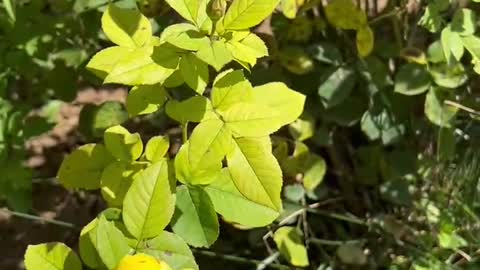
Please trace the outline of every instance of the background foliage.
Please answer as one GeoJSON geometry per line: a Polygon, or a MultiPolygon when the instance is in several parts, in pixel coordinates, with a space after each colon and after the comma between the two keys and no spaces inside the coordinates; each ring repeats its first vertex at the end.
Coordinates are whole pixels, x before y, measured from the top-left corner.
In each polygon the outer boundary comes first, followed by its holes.
{"type": "Polygon", "coordinates": [[[32,180],[38,173],[23,165],[29,154],[24,148],[25,142],[53,128],[59,104],[74,100],[80,85],[99,85],[103,82],[132,86],[125,105],[117,102],[84,106],[77,129],[85,145],[66,157],[57,175],[62,185],[71,189],[98,189],[107,209],[84,227],[74,248],[80,256],[63,244],[30,246],[24,266],[31,270],[38,266],[38,258],[52,256],[71,269],[81,269],[82,263],[93,269],[112,268],[133,248],[166,261],[175,269],[197,268],[194,254],[201,269],[296,269],[477,269],[479,265],[479,182],[477,87],[480,58],[479,38],[477,32],[479,4],[474,1],[439,0],[419,1],[358,1],[344,0],[218,1],[226,6],[208,6],[209,14],[193,13],[188,1],[120,0],[107,10],[108,0],[3,1],[0,15],[0,196],[10,211],[35,213],[31,205],[32,180]],[[256,196],[255,189],[238,190],[234,171],[222,168],[225,163],[238,165],[237,177],[247,174],[238,151],[225,151],[232,137],[238,148],[254,154],[257,169],[268,172],[262,179],[281,178],[284,186],[272,184],[265,191],[282,194],[282,202],[269,196],[256,196]],[[268,103],[267,93],[249,101],[245,89],[268,90],[293,88],[298,95],[287,92],[279,104],[268,103]],[[278,106],[276,115],[268,121],[241,126],[232,125],[241,115],[265,116],[272,112],[258,105],[278,106]],[[215,94],[239,89],[233,99],[215,103],[215,94]],[[239,18],[233,10],[245,8],[247,1],[255,11],[239,18]],[[213,28],[201,20],[208,17],[222,21],[221,28],[213,28]],[[297,118],[300,93],[306,96],[304,112],[297,118]],[[173,172],[183,185],[168,190],[173,172]],[[132,32],[114,26],[137,24],[132,32]],[[212,105],[220,120],[206,113],[212,105]],[[273,156],[265,137],[276,131],[271,135],[273,156]],[[125,68],[134,65],[145,67],[139,71],[125,68]],[[283,176],[272,173],[279,164],[283,176]],[[138,202],[151,197],[150,206],[138,202]],[[223,140],[209,141],[217,133],[223,140]],[[152,219],[149,212],[163,213],[152,219]],[[165,41],[174,47],[158,46],[165,41]],[[139,219],[149,224],[139,227],[139,219]],[[137,7],[146,17],[135,11],[137,7]]]}

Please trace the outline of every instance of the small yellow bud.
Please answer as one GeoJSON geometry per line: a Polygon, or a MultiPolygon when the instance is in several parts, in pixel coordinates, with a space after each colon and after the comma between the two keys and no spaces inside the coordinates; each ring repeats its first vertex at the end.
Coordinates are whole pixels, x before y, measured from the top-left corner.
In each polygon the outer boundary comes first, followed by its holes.
{"type": "Polygon", "coordinates": [[[208,15],[213,21],[217,21],[222,17],[223,17],[226,11],[227,7],[227,1],[225,0],[211,0],[209,3],[207,10],[208,15]]]}
{"type": "Polygon", "coordinates": [[[151,256],[144,254],[137,254],[135,255],[128,255],[123,258],[119,264],[116,270],[172,270],[169,265],[162,261],[158,260],[151,256]]]}

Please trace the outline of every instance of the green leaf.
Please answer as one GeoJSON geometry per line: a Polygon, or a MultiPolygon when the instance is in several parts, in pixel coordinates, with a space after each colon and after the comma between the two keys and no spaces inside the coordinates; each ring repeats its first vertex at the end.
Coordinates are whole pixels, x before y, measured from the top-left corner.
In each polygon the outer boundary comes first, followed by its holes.
{"type": "Polygon", "coordinates": [[[322,104],[327,108],[330,108],[338,105],[344,101],[350,94],[356,83],[356,74],[354,69],[350,67],[340,67],[332,73],[326,79],[318,88],[318,93],[321,99],[322,104]]]}
{"type": "Polygon", "coordinates": [[[233,60],[232,55],[226,46],[225,42],[222,40],[213,40],[208,44],[201,47],[196,54],[199,59],[212,66],[218,71],[219,71],[227,64],[233,60]]]}
{"type": "Polygon", "coordinates": [[[156,258],[166,262],[174,270],[183,270],[187,269],[198,270],[198,266],[195,261],[195,259],[189,247],[185,242],[185,241],[178,236],[170,232],[164,231],[163,233],[156,237],[150,240],[147,240],[145,244],[146,248],[139,251],[153,256],[156,258]]]}
{"type": "Polygon", "coordinates": [[[183,76],[182,75],[179,69],[177,69],[171,76],[166,79],[163,85],[164,87],[169,88],[175,88],[180,86],[184,84],[183,76]]]}
{"type": "Polygon", "coordinates": [[[315,121],[314,117],[309,114],[305,114],[300,118],[295,121],[289,125],[289,131],[293,138],[297,141],[303,141],[313,137],[315,129],[315,121]]]}
{"type": "Polygon", "coordinates": [[[152,34],[152,27],[149,20],[136,9],[127,9],[118,7],[114,4],[110,4],[102,17],[102,28],[108,38],[114,43],[120,46],[134,48],[141,47],[150,42],[152,34]]]}
{"type": "Polygon", "coordinates": [[[116,158],[123,161],[133,161],[138,159],[141,155],[143,151],[143,144],[140,135],[137,133],[133,134],[123,127],[119,125],[108,128],[104,133],[104,140],[106,147],[111,154],[116,158]]]}
{"type": "Polygon", "coordinates": [[[304,187],[308,191],[313,191],[322,183],[327,170],[327,165],[324,159],[320,156],[314,154],[310,154],[306,160],[304,164],[302,164],[303,182],[304,187]]]}
{"type": "Polygon", "coordinates": [[[337,49],[336,45],[328,42],[321,42],[312,46],[312,54],[315,59],[323,63],[339,66],[343,61],[343,57],[342,54],[338,48],[337,49]]]}
{"type": "Polygon", "coordinates": [[[228,169],[223,169],[222,172],[216,180],[204,188],[210,197],[214,205],[216,212],[223,216],[225,220],[243,225],[251,228],[256,227],[263,227],[271,223],[279,216],[279,212],[276,210],[258,203],[249,199],[242,195],[235,185],[231,177],[228,169]],[[235,208],[235,212],[231,210],[235,208]]]}
{"type": "Polygon", "coordinates": [[[180,61],[179,68],[184,80],[186,84],[196,92],[201,95],[204,93],[207,84],[209,80],[209,74],[208,65],[204,62],[198,59],[192,52],[183,56],[180,61]]]}
{"type": "Polygon", "coordinates": [[[277,6],[281,0],[234,0],[227,11],[223,19],[223,23],[224,29],[229,30],[240,30],[247,29],[259,24],[261,22],[266,18],[272,14],[274,10],[277,6]]]}
{"type": "Polygon", "coordinates": [[[439,0],[441,1],[436,1],[428,3],[428,4],[423,15],[420,19],[419,24],[424,27],[429,31],[433,33],[436,33],[441,30],[444,23],[444,19],[442,17],[440,13],[445,10],[449,8],[449,0],[439,0]]]}
{"type": "Polygon", "coordinates": [[[454,232],[440,232],[438,235],[438,239],[439,245],[443,248],[451,249],[455,250],[464,247],[468,246],[468,242],[463,238],[461,236],[454,232]]]}
{"type": "Polygon", "coordinates": [[[477,21],[475,12],[470,9],[464,8],[457,10],[452,20],[450,28],[451,28],[451,31],[455,32],[463,36],[469,36],[474,34],[476,29],[476,23],[477,21]]]}
{"type": "Polygon", "coordinates": [[[244,62],[248,63],[252,68],[257,63],[257,59],[268,55],[268,49],[262,39],[256,35],[250,32],[244,39],[240,41],[232,40],[226,43],[228,49],[231,53],[234,59],[240,62],[244,62]]]}
{"type": "Polygon", "coordinates": [[[194,187],[181,186],[177,188],[177,195],[176,210],[172,221],[172,225],[173,232],[181,237],[190,245],[196,247],[209,247],[217,240],[219,233],[219,225],[217,216],[215,212],[213,204],[206,192],[200,188],[194,187]]]}
{"type": "Polygon", "coordinates": [[[170,145],[169,137],[165,136],[155,136],[150,139],[146,145],[145,154],[147,160],[153,162],[161,161],[165,156],[167,153],[169,149],[170,145]]]}
{"type": "Polygon", "coordinates": [[[206,97],[200,96],[195,96],[180,102],[175,100],[171,100],[167,103],[166,108],[166,112],[168,116],[177,121],[181,123],[192,122],[199,122],[211,119],[215,119],[218,118],[213,111],[212,106],[210,102],[206,97]]]}
{"type": "Polygon", "coordinates": [[[81,230],[79,241],[79,250],[80,256],[83,262],[89,267],[94,269],[98,269],[103,264],[96,250],[96,236],[96,230],[94,234],[93,232],[96,228],[98,224],[98,220],[99,219],[95,218],[81,230]],[[93,234],[95,237],[92,237],[93,234]]]}
{"type": "Polygon", "coordinates": [[[275,242],[281,253],[292,265],[300,267],[305,267],[309,265],[309,261],[306,247],[304,246],[302,236],[295,227],[280,227],[275,233],[273,237],[275,242]]]}
{"type": "Polygon", "coordinates": [[[375,140],[380,139],[384,145],[389,145],[398,141],[402,137],[405,132],[405,127],[403,124],[397,123],[395,117],[391,115],[391,113],[384,108],[373,107],[366,111],[363,116],[361,122],[361,129],[370,140],[375,140]]]}
{"type": "Polygon", "coordinates": [[[113,222],[108,221],[104,216],[100,216],[96,230],[96,241],[95,241],[97,250],[102,262],[106,265],[109,270],[115,269],[123,257],[130,253],[130,248],[126,237],[122,233],[114,224],[113,222]]]}
{"type": "Polygon", "coordinates": [[[3,5],[6,11],[12,22],[15,22],[16,20],[16,4],[15,6],[16,0],[3,0],[3,5]]]}
{"type": "Polygon", "coordinates": [[[216,110],[220,111],[224,111],[229,108],[236,103],[241,102],[249,102],[253,100],[253,90],[252,86],[248,80],[246,80],[242,70],[227,70],[227,71],[220,73],[216,78],[213,84],[213,88],[211,96],[212,105],[216,110]]]}
{"type": "Polygon", "coordinates": [[[190,164],[189,152],[190,152],[189,142],[185,142],[182,146],[177,154],[175,158],[175,172],[177,179],[181,182],[186,184],[197,185],[205,185],[210,183],[214,181],[217,177],[221,170],[222,166],[222,160],[218,159],[204,159],[197,163],[195,167],[190,164]]]}
{"type": "Polygon", "coordinates": [[[25,266],[27,270],[82,270],[82,265],[77,255],[68,247],[62,243],[46,243],[48,244],[33,245],[29,245],[26,251],[25,256],[25,266]]]}
{"type": "Polygon", "coordinates": [[[358,52],[360,56],[365,57],[367,56],[373,51],[375,39],[373,30],[368,26],[362,26],[364,27],[360,27],[357,31],[356,38],[356,43],[358,52]]]}
{"type": "Polygon", "coordinates": [[[444,63],[440,63],[442,64],[431,65],[429,70],[434,82],[439,86],[452,89],[458,88],[467,82],[468,78],[467,74],[464,68],[463,64],[459,63],[453,64],[448,65],[444,63]]]}
{"type": "Polygon", "coordinates": [[[154,113],[160,109],[164,104],[167,100],[167,95],[165,90],[162,86],[158,85],[145,85],[133,87],[130,91],[127,97],[126,104],[127,110],[130,116],[134,116],[154,113]]]}
{"type": "Polygon", "coordinates": [[[79,120],[79,130],[81,131],[82,135],[86,136],[89,140],[93,139],[102,138],[106,129],[113,126],[122,124],[128,120],[128,113],[122,103],[117,101],[107,101],[98,106],[93,104],[86,104],[82,109],[79,120]]]}
{"type": "Polygon", "coordinates": [[[367,257],[364,253],[362,248],[359,244],[353,243],[347,243],[342,245],[338,248],[336,253],[340,260],[342,262],[349,265],[364,265],[368,262],[368,258],[367,257]]]}
{"type": "Polygon", "coordinates": [[[444,104],[444,100],[447,99],[450,94],[447,90],[432,87],[428,93],[426,97],[425,104],[425,114],[430,121],[435,124],[439,126],[448,128],[452,126],[452,121],[457,113],[457,109],[453,107],[444,104]]]}
{"type": "Polygon", "coordinates": [[[438,41],[438,40],[434,42],[428,47],[427,56],[427,58],[429,62],[436,63],[446,62],[446,60],[441,41],[438,41]]]}
{"type": "Polygon", "coordinates": [[[450,27],[446,27],[441,33],[441,41],[445,56],[447,60],[447,62],[452,62],[451,58],[452,54],[454,56],[456,60],[460,60],[462,57],[464,53],[464,48],[462,42],[462,40],[459,34],[451,31],[450,27]]]}
{"type": "Polygon", "coordinates": [[[87,65],[86,68],[96,75],[98,78],[104,79],[111,73],[115,66],[118,62],[125,58],[126,55],[132,54],[136,50],[131,48],[126,47],[114,46],[115,47],[110,47],[102,50],[95,54],[90,60],[87,65]]]}
{"type": "Polygon", "coordinates": [[[208,37],[198,31],[196,27],[190,24],[186,23],[178,23],[180,24],[175,24],[168,27],[163,31],[160,37],[160,40],[162,43],[167,42],[179,48],[186,50],[193,51],[197,51],[201,48],[210,44],[210,41],[208,37]]]}
{"type": "Polygon", "coordinates": [[[91,268],[96,269],[106,269],[106,267],[103,263],[97,251],[97,229],[99,221],[98,221],[100,216],[104,217],[109,221],[117,221],[121,219],[121,210],[114,208],[109,208],[100,213],[99,217],[94,219],[88,224],[83,228],[80,234],[79,245],[79,250],[81,258],[86,265],[91,268]]]}
{"type": "Polygon", "coordinates": [[[58,177],[63,186],[70,189],[81,188],[91,190],[100,188],[100,181],[103,170],[107,165],[113,161],[113,157],[111,155],[103,145],[95,144],[88,144],[80,147],[64,159],[59,170],[58,177]]]}
{"type": "Polygon", "coordinates": [[[352,0],[332,0],[325,8],[325,13],[328,20],[332,25],[338,28],[350,30],[355,30],[365,26],[367,23],[367,17],[364,11],[359,8],[355,6],[352,0]]]}
{"type": "Polygon", "coordinates": [[[107,201],[110,207],[121,207],[126,194],[133,182],[135,175],[143,170],[145,166],[140,163],[128,163],[120,161],[115,161],[105,168],[102,175],[101,180],[101,190],[103,198],[107,201]]]}
{"type": "Polygon", "coordinates": [[[124,201],[123,220],[127,229],[136,239],[140,240],[157,236],[161,233],[171,220],[174,211],[175,203],[175,196],[171,193],[169,168],[167,161],[161,161],[152,165],[139,174],[135,176],[134,182],[127,194],[124,201]]]}
{"type": "Polygon", "coordinates": [[[199,29],[208,17],[206,11],[208,0],[166,0],[167,3],[177,12],[184,18],[189,21],[195,24],[199,29]]]}
{"type": "Polygon", "coordinates": [[[401,66],[395,77],[395,84],[394,91],[401,94],[406,95],[416,95],[421,94],[427,91],[431,84],[431,79],[429,74],[427,70],[423,66],[416,64],[408,64],[401,66]]]}
{"type": "Polygon", "coordinates": [[[472,35],[471,36],[461,37],[462,41],[462,43],[465,47],[470,53],[474,59],[480,59],[480,38],[472,35]]]}
{"type": "Polygon", "coordinates": [[[104,83],[118,83],[128,85],[151,85],[165,82],[166,79],[174,73],[178,66],[179,61],[179,57],[175,51],[172,48],[165,45],[154,47],[145,47],[134,50],[120,59],[113,68],[105,79],[104,83]]]}
{"type": "Polygon", "coordinates": [[[239,138],[235,139],[235,149],[227,155],[227,161],[229,170],[233,181],[239,192],[245,196],[248,200],[272,209],[280,213],[282,207],[280,195],[282,184],[282,171],[276,159],[272,154],[271,143],[269,137],[256,137],[254,138],[239,138]]]}

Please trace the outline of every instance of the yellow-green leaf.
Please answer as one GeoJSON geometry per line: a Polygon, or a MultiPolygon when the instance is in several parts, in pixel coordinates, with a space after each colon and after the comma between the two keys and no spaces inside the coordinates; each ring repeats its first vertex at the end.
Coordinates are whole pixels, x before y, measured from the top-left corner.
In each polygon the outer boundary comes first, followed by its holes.
{"type": "Polygon", "coordinates": [[[178,180],[183,183],[187,184],[196,185],[205,185],[210,183],[214,181],[218,176],[222,168],[222,164],[221,160],[205,159],[197,163],[195,167],[190,164],[189,153],[189,142],[185,142],[182,146],[176,156],[174,164],[175,168],[175,174],[178,180]]]}
{"type": "Polygon", "coordinates": [[[207,160],[215,162],[221,162],[227,153],[232,147],[232,135],[230,131],[226,126],[224,122],[218,119],[212,119],[200,123],[193,131],[189,141],[189,163],[194,168],[199,164],[207,160]]]}
{"type": "Polygon", "coordinates": [[[145,166],[140,163],[129,163],[120,161],[116,161],[107,166],[102,175],[101,180],[101,190],[103,198],[105,199],[110,207],[121,207],[123,203],[124,198],[128,190],[133,183],[133,179],[135,175],[143,170],[145,166]]]}
{"type": "Polygon", "coordinates": [[[189,21],[195,24],[200,29],[202,25],[208,18],[206,11],[208,0],[166,0],[167,3],[177,12],[184,18],[189,21]]]}
{"type": "Polygon", "coordinates": [[[170,176],[168,162],[165,160],[154,164],[135,176],[134,183],[127,193],[124,202],[123,219],[126,227],[131,234],[138,240],[154,237],[162,233],[164,228],[167,226],[171,219],[175,208],[175,196],[172,194],[169,179],[170,176]]]}
{"type": "Polygon", "coordinates": [[[209,80],[209,72],[208,65],[204,62],[198,59],[196,55],[192,53],[188,53],[181,58],[179,67],[183,78],[186,84],[196,92],[201,95],[202,95],[206,87],[209,80]]]}
{"type": "Polygon", "coordinates": [[[58,178],[64,187],[72,189],[75,188],[80,188],[90,190],[100,188],[100,181],[102,173],[105,167],[114,160],[112,156],[103,145],[97,144],[88,144],[80,147],[64,159],[58,173],[58,178]]]}
{"type": "Polygon", "coordinates": [[[302,236],[299,232],[296,227],[280,227],[275,233],[273,238],[282,255],[293,265],[299,267],[305,267],[309,265],[309,261],[308,257],[307,250],[303,242],[302,236]]]}
{"type": "Polygon", "coordinates": [[[126,107],[128,112],[130,116],[134,116],[154,113],[160,109],[163,106],[167,99],[167,96],[165,90],[162,86],[157,84],[158,85],[145,85],[133,87],[130,91],[127,97],[126,103],[126,107]]]}
{"type": "Polygon", "coordinates": [[[148,142],[146,146],[145,153],[146,159],[152,162],[156,162],[162,160],[165,156],[167,153],[170,146],[170,144],[169,137],[165,136],[157,136],[152,138],[148,141],[148,142]]]}
{"type": "Polygon", "coordinates": [[[25,266],[27,270],[82,270],[82,265],[80,260],[73,250],[68,247],[62,243],[47,243],[45,244],[33,245],[29,245],[26,251],[25,256],[25,266]]]}
{"type": "Polygon", "coordinates": [[[125,58],[125,56],[136,50],[131,48],[126,47],[114,46],[115,47],[110,47],[100,51],[94,55],[87,65],[86,68],[96,75],[98,77],[104,80],[113,69],[118,62],[125,58]]]}
{"type": "Polygon", "coordinates": [[[278,163],[272,153],[270,137],[253,137],[251,138],[239,138],[235,139],[234,150],[227,154],[227,161],[230,174],[235,185],[239,192],[249,200],[256,203],[280,212],[282,208],[280,193],[283,181],[282,176],[282,172],[278,163]]]}
{"type": "Polygon", "coordinates": [[[172,48],[166,45],[161,45],[163,46],[138,48],[138,49],[132,51],[117,62],[109,74],[105,79],[104,83],[118,83],[128,85],[151,85],[164,82],[177,69],[180,58],[172,48]]]}
{"type": "Polygon", "coordinates": [[[116,158],[123,161],[132,161],[138,159],[141,155],[143,151],[143,144],[140,135],[137,133],[133,134],[123,127],[119,125],[108,128],[104,133],[104,140],[106,147],[111,154],[116,158]]]}
{"type": "Polygon", "coordinates": [[[177,121],[181,123],[192,122],[200,122],[205,120],[217,118],[213,110],[210,100],[202,96],[195,96],[183,101],[170,100],[166,106],[166,112],[168,116],[177,121]]]}
{"type": "Polygon", "coordinates": [[[211,96],[212,101],[212,105],[216,110],[220,111],[224,111],[236,103],[241,102],[249,102],[253,100],[253,89],[249,81],[245,77],[242,70],[230,70],[232,69],[226,71],[219,74],[216,78],[213,84],[213,88],[211,96]]]}
{"type": "Polygon", "coordinates": [[[226,123],[228,128],[230,129],[235,137],[257,137],[266,136],[278,130],[282,125],[278,125],[278,117],[279,115],[277,111],[267,106],[261,104],[240,102],[231,106],[221,114],[223,119],[226,123]]]}
{"type": "Polygon", "coordinates": [[[252,68],[256,63],[258,58],[265,57],[263,56],[268,56],[268,49],[262,39],[261,39],[256,35],[251,33],[241,41],[235,41],[233,40],[227,43],[227,47],[230,51],[234,59],[239,61],[248,63],[252,68]]]}
{"type": "Polygon", "coordinates": [[[102,16],[102,28],[108,38],[114,43],[120,46],[134,48],[143,46],[150,41],[152,34],[152,27],[150,21],[136,9],[127,9],[118,7],[114,4],[110,4],[102,16]]]}
{"type": "Polygon", "coordinates": [[[274,9],[276,8],[280,1],[281,0],[234,0],[227,11],[224,17],[223,21],[223,25],[226,30],[241,30],[250,28],[260,23],[266,18],[273,13],[274,9]]]}
{"type": "Polygon", "coordinates": [[[160,40],[162,43],[167,42],[177,47],[185,50],[194,51],[198,51],[202,47],[207,46],[210,42],[209,38],[203,34],[199,32],[197,28],[191,24],[185,23],[181,23],[179,24],[175,24],[168,27],[163,31],[160,37],[160,40]]]}
{"type": "Polygon", "coordinates": [[[263,227],[271,223],[279,216],[279,212],[276,210],[248,199],[248,198],[241,194],[233,182],[228,169],[223,169],[221,173],[217,179],[209,185],[204,188],[209,195],[214,205],[216,212],[223,216],[223,218],[229,222],[234,222],[249,227],[263,227]],[[235,212],[231,210],[235,208],[235,212]]]}
{"type": "Polygon", "coordinates": [[[100,216],[98,222],[97,228],[94,230],[95,234],[95,238],[96,248],[100,257],[102,261],[110,270],[115,269],[123,257],[130,253],[131,249],[128,243],[128,240],[119,229],[115,226],[114,222],[109,222],[105,216],[100,216]]]}
{"type": "Polygon", "coordinates": [[[225,42],[221,40],[212,40],[209,44],[204,46],[200,48],[196,54],[197,57],[206,63],[214,67],[219,72],[224,66],[230,62],[233,58],[230,52],[227,48],[225,42]]]}
{"type": "Polygon", "coordinates": [[[365,57],[369,55],[372,51],[374,47],[374,33],[372,29],[369,26],[365,25],[357,30],[356,39],[356,43],[358,52],[360,56],[365,57]]]}
{"type": "Polygon", "coordinates": [[[173,232],[181,237],[189,244],[195,247],[209,247],[215,242],[219,234],[219,227],[218,218],[215,212],[214,207],[207,193],[202,189],[198,187],[193,187],[181,186],[177,188],[177,196],[176,211],[172,220],[172,228],[173,232]]]}
{"type": "Polygon", "coordinates": [[[352,0],[332,0],[325,8],[325,13],[328,20],[332,25],[338,28],[350,30],[355,30],[365,26],[367,23],[367,17],[364,11],[357,7],[352,0]]]}

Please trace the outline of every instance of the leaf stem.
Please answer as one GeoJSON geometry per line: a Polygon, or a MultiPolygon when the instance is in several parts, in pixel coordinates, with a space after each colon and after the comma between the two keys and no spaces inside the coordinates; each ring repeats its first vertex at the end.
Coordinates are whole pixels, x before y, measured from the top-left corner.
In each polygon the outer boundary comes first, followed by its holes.
{"type": "Polygon", "coordinates": [[[182,125],[182,139],[183,143],[186,143],[188,139],[188,122],[189,121],[185,122],[186,123],[182,125]]]}

